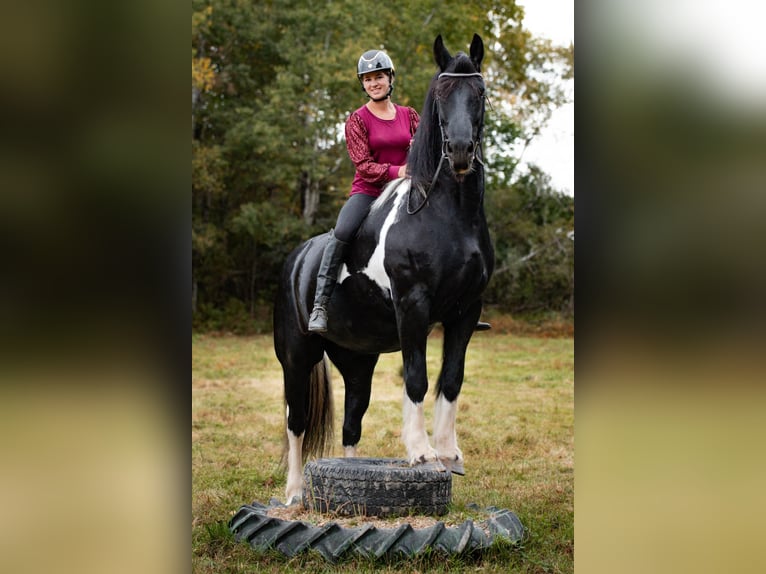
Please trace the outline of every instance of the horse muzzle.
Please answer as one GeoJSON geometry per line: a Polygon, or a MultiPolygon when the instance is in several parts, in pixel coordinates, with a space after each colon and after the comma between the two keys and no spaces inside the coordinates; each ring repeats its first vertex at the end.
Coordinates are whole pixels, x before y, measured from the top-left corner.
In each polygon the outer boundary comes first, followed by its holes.
{"type": "Polygon", "coordinates": [[[473,141],[458,142],[448,141],[446,147],[446,154],[453,172],[461,180],[466,175],[472,171],[475,157],[475,151],[476,147],[473,141]]]}

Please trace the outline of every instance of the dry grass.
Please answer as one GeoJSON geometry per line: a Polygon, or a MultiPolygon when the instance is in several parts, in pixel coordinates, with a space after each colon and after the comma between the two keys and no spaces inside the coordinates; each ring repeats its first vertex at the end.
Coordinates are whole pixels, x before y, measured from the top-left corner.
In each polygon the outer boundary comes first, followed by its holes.
{"type": "MultiPolygon", "coordinates": [[[[479,557],[419,557],[403,566],[355,559],[331,568],[340,572],[462,571],[467,568],[484,572],[571,572],[573,568],[573,490],[574,479],[573,338],[545,338],[514,335],[494,332],[476,334],[468,350],[465,381],[459,404],[458,439],[466,459],[466,477],[453,477],[453,503],[445,521],[458,523],[467,518],[478,518],[468,505],[495,506],[514,511],[529,530],[529,536],[520,547],[499,546],[479,557]]],[[[192,427],[192,526],[194,571],[200,573],[325,571],[331,569],[320,557],[308,554],[288,560],[278,555],[257,555],[245,544],[234,543],[225,525],[241,504],[257,500],[266,503],[271,497],[284,498],[285,476],[280,464],[284,428],[281,369],[274,355],[271,337],[193,336],[192,427]]],[[[364,424],[358,456],[399,457],[405,455],[400,440],[402,384],[400,355],[395,353],[381,356],[373,384],[372,400],[364,424]]],[[[343,398],[342,378],[333,370],[336,436],[333,456],[341,456],[340,434],[343,398]]],[[[429,341],[429,377],[433,383],[440,368],[441,334],[435,330],[429,341]]],[[[425,412],[430,428],[433,403],[429,396],[425,412]]]]}

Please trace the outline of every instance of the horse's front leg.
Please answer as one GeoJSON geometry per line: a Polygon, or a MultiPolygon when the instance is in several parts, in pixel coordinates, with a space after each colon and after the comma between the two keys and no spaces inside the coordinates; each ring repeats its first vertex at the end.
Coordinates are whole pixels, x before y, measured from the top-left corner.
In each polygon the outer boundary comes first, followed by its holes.
{"type": "Polygon", "coordinates": [[[475,326],[481,312],[481,302],[476,302],[456,320],[444,324],[444,335],[442,369],[438,380],[434,416],[434,444],[441,462],[455,474],[464,474],[464,457],[457,443],[456,418],[458,407],[458,397],[463,383],[466,351],[475,326]]]}
{"type": "Polygon", "coordinates": [[[417,291],[412,291],[409,296],[401,298],[397,311],[397,319],[403,360],[404,376],[403,416],[402,439],[406,448],[410,465],[434,461],[438,458],[435,449],[431,447],[426,429],[424,411],[424,400],[428,387],[426,360],[426,353],[428,329],[428,308],[427,299],[417,291]]]}

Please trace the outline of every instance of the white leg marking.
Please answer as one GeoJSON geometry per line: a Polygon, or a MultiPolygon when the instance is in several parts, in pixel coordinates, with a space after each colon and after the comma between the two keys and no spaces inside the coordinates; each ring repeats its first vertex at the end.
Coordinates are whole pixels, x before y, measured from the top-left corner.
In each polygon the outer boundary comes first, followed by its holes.
{"type": "Polygon", "coordinates": [[[288,457],[288,469],[286,491],[286,503],[288,506],[296,495],[300,501],[303,489],[302,462],[302,445],[305,432],[297,436],[293,432],[288,429],[287,432],[289,446],[288,457]]]}
{"type": "Polygon", "coordinates": [[[445,459],[463,461],[463,456],[457,445],[456,428],[457,400],[450,402],[440,393],[435,402],[434,419],[434,445],[440,458],[445,459]]]}
{"type": "Polygon", "coordinates": [[[357,456],[357,449],[356,445],[352,445],[354,446],[348,446],[344,447],[344,454],[346,458],[353,458],[357,456]]]}
{"type": "Polygon", "coordinates": [[[424,406],[423,402],[415,403],[408,397],[405,388],[403,403],[403,422],[402,439],[407,450],[408,460],[411,465],[427,461],[434,461],[437,457],[436,452],[430,445],[425,427],[424,406]]]}

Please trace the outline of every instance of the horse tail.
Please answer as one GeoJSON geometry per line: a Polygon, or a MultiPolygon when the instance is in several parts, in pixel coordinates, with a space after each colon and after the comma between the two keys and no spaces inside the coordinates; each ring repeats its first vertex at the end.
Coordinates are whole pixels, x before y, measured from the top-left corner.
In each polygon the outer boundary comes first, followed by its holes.
{"type": "Polygon", "coordinates": [[[333,397],[332,393],[329,360],[325,354],[323,359],[316,363],[311,371],[309,383],[308,409],[305,434],[303,441],[302,457],[304,464],[309,457],[322,457],[332,444],[333,438],[333,397]]]}

